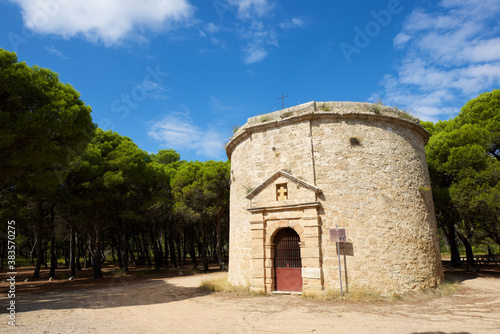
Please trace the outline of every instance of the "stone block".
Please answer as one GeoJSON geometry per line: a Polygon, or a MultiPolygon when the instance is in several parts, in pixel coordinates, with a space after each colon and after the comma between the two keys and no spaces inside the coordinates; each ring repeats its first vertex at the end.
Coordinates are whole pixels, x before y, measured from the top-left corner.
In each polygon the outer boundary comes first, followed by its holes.
{"type": "Polygon", "coordinates": [[[305,280],[305,278],[310,279],[321,279],[321,268],[304,268],[303,266],[302,271],[302,276],[305,280]]]}

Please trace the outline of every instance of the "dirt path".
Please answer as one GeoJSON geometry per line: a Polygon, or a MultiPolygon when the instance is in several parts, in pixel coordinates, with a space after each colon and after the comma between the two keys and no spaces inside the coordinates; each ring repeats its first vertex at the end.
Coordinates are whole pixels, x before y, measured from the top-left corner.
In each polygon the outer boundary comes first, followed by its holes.
{"type": "MultiPolygon", "coordinates": [[[[103,288],[48,292],[39,294],[22,294],[16,296],[17,326],[13,328],[7,324],[6,316],[1,316],[0,333],[303,333],[500,333],[500,278],[457,276],[461,283],[461,289],[453,296],[414,302],[377,302],[365,303],[312,301],[293,296],[245,297],[223,294],[208,294],[197,288],[203,279],[211,279],[225,274],[215,274],[170,278],[163,278],[141,282],[109,285],[103,288]]],[[[2,295],[0,303],[6,306],[6,298],[2,295]]]]}

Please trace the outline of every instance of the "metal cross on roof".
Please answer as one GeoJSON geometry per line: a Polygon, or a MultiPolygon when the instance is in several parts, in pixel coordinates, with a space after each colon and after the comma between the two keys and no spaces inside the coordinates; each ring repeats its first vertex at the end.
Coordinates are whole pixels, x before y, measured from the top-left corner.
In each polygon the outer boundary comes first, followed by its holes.
{"type": "Polygon", "coordinates": [[[283,100],[282,101],[282,109],[284,109],[284,98],[288,96],[284,96],[284,95],[282,92],[282,97],[278,98],[279,99],[283,100]]]}

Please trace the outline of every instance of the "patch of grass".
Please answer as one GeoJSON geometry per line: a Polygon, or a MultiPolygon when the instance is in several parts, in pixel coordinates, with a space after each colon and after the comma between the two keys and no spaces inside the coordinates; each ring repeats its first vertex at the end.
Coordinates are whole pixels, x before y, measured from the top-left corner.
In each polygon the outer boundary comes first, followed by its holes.
{"type": "Polygon", "coordinates": [[[420,123],[420,120],[417,118],[411,115],[410,112],[403,110],[398,109],[400,108],[395,107],[393,108],[395,112],[400,118],[405,119],[412,122],[419,123],[420,123]]]}
{"type": "Polygon", "coordinates": [[[121,269],[113,269],[115,270],[111,270],[112,277],[114,278],[118,278],[122,277],[127,276],[127,275],[123,273],[121,269]]]}
{"type": "Polygon", "coordinates": [[[323,105],[321,110],[326,112],[331,111],[330,107],[327,105],[323,105]]]}
{"type": "Polygon", "coordinates": [[[282,118],[286,118],[292,116],[293,114],[293,112],[289,112],[291,111],[283,113],[280,117],[282,118]]]}
{"type": "Polygon", "coordinates": [[[200,286],[203,290],[210,292],[215,292],[228,293],[235,294],[241,296],[262,296],[267,294],[263,292],[254,291],[250,290],[249,286],[234,286],[227,282],[227,278],[217,278],[219,279],[207,280],[203,280],[200,286]]]}
{"type": "Polygon", "coordinates": [[[456,293],[459,289],[459,283],[454,281],[452,281],[445,279],[446,280],[435,289],[430,291],[430,293],[434,296],[439,297],[443,297],[450,296],[456,293]]]}
{"type": "Polygon", "coordinates": [[[265,115],[261,117],[260,120],[261,123],[266,122],[271,120],[272,119],[268,116],[265,115]]]}
{"type": "Polygon", "coordinates": [[[318,292],[312,292],[306,291],[302,293],[302,297],[308,299],[330,301],[342,301],[365,302],[372,302],[376,301],[387,300],[387,297],[380,295],[374,293],[366,289],[360,288],[352,288],[347,292],[344,291],[344,296],[341,296],[340,290],[326,290],[318,292]]]}
{"type": "Polygon", "coordinates": [[[372,113],[373,112],[378,115],[381,114],[381,110],[378,106],[374,106],[372,109],[372,113]]]}
{"type": "Polygon", "coordinates": [[[302,298],[314,300],[335,301],[366,302],[386,302],[409,301],[414,301],[426,299],[438,298],[450,296],[457,292],[459,286],[457,282],[446,281],[437,287],[437,288],[424,291],[402,294],[395,292],[387,295],[385,294],[378,294],[367,289],[363,288],[350,288],[348,292],[344,292],[344,296],[341,295],[339,290],[327,290],[315,292],[310,292],[306,291],[302,293],[302,298]]]}

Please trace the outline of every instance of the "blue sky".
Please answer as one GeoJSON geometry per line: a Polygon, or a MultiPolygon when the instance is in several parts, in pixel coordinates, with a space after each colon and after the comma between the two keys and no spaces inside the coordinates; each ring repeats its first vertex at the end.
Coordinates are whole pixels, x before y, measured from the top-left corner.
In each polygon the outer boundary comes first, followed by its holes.
{"type": "Polygon", "coordinates": [[[312,101],[377,101],[406,110],[421,119],[434,121],[452,118],[469,99],[498,87],[500,82],[500,0],[390,0],[310,1],[286,0],[91,0],[84,1],[60,0],[0,0],[0,48],[17,52],[19,61],[51,69],[59,74],[61,81],[72,84],[82,95],[82,100],[93,108],[93,119],[103,130],[111,129],[131,138],[140,148],[153,153],[165,148],[176,149],[184,160],[226,160],[224,145],[232,134],[233,126],[243,125],[249,117],[281,109],[280,94],[285,93],[285,107],[312,101]]]}

